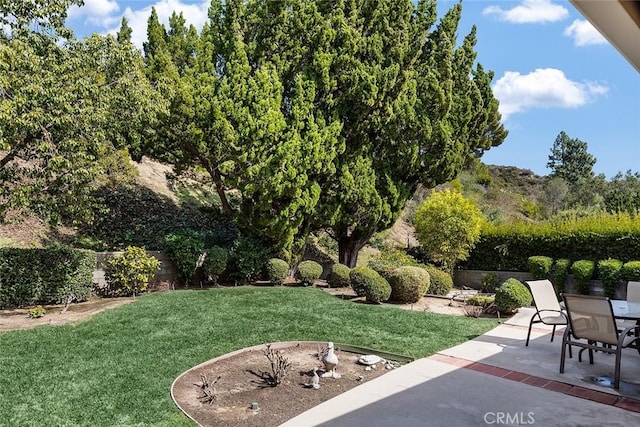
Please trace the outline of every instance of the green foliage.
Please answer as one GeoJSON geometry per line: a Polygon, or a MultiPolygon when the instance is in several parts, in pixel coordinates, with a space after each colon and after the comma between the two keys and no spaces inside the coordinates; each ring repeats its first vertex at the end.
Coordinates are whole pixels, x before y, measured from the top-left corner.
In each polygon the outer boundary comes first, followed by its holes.
{"type": "Polygon", "coordinates": [[[350,272],[350,281],[352,287],[358,296],[364,296],[368,302],[379,303],[388,300],[391,294],[391,287],[386,279],[379,274],[374,270],[368,267],[362,266],[354,267],[350,272]]]}
{"type": "Polygon", "coordinates": [[[408,303],[414,303],[420,300],[425,294],[429,288],[430,282],[429,274],[425,269],[418,267],[405,266],[397,268],[388,281],[391,287],[391,294],[389,300],[403,304],[408,303]]]}
{"type": "Polygon", "coordinates": [[[594,275],[595,271],[595,262],[591,260],[579,260],[574,262],[571,266],[571,272],[573,275],[574,280],[576,284],[576,292],[579,294],[588,295],[590,292],[590,282],[594,275]]]}
{"type": "Polygon", "coordinates": [[[276,258],[270,258],[267,262],[266,267],[267,277],[270,282],[275,286],[282,286],[285,280],[288,276],[290,267],[288,263],[282,259],[276,258]]]}
{"type": "Polygon", "coordinates": [[[621,276],[621,271],[623,264],[620,260],[612,259],[605,260],[600,260],[597,265],[598,275],[603,284],[604,290],[604,295],[610,298],[614,298],[616,285],[620,282],[621,276]]]}
{"type": "Polygon", "coordinates": [[[530,256],[541,253],[553,254],[554,258],[579,259],[619,259],[624,262],[631,261],[635,254],[640,253],[640,221],[625,212],[615,214],[599,214],[582,217],[573,216],[553,219],[537,223],[517,221],[506,224],[484,224],[480,238],[463,268],[472,269],[514,271],[528,271],[527,261],[530,256]]]}
{"type": "Polygon", "coordinates": [[[479,209],[470,201],[457,192],[447,190],[442,192],[435,192],[417,209],[414,221],[417,237],[432,260],[442,262],[446,271],[452,272],[456,262],[467,258],[470,251],[480,236],[481,227],[483,218],[479,209]]]}
{"type": "Polygon", "coordinates": [[[350,277],[349,279],[350,270],[348,267],[342,264],[333,264],[327,277],[327,282],[329,286],[333,288],[340,287],[346,287],[350,286],[350,277]]]}
{"type": "Polygon", "coordinates": [[[379,259],[374,259],[370,260],[367,264],[368,267],[371,268],[387,280],[388,280],[392,277],[396,270],[396,269],[405,264],[396,264],[391,261],[381,259],[377,258],[379,259]]]}
{"type": "Polygon", "coordinates": [[[165,247],[178,272],[178,276],[183,283],[188,284],[194,276],[196,272],[198,261],[204,252],[205,246],[205,240],[203,234],[190,229],[185,229],[179,232],[166,235],[165,240],[165,247]]]}
{"type": "Polygon", "coordinates": [[[96,266],[96,254],[90,251],[74,249],[63,246],[53,246],[46,248],[0,248],[0,308],[29,306],[36,304],[52,304],[65,303],[70,300],[83,301],[87,300],[91,295],[93,287],[93,272],[96,266]]]}
{"type": "Polygon", "coordinates": [[[160,268],[160,263],[155,257],[147,254],[144,248],[138,247],[128,246],[122,254],[113,256],[106,261],[105,270],[105,279],[107,283],[109,292],[114,295],[133,295],[134,297],[147,289],[149,282],[160,268]]]}
{"type": "Polygon", "coordinates": [[[299,263],[295,272],[295,278],[306,286],[314,286],[315,280],[319,279],[322,274],[323,270],[322,266],[318,263],[314,261],[310,260],[306,260],[299,263]]]}
{"type": "Polygon", "coordinates": [[[216,246],[205,249],[206,256],[205,257],[201,267],[203,272],[207,278],[217,284],[218,279],[225,270],[226,268],[229,256],[229,252],[227,249],[216,246]]]}
{"type": "Polygon", "coordinates": [[[494,293],[499,285],[499,280],[498,276],[494,273],[487,273],[482,279],[480,288],[480,292],[485,293],[494,293]]]}
{"type": "Polygon", "coordinates": [[[533,276],[534,280],[545,279],[549,277],[553,263],[553,258],[545,256],[532,256],[528,258],[528,270],[533,276]]]}
{"type": "Polygon", "coordinates": [[[465,303],[476,306],[480,306],[484,308],[488,307],[495,302],[495,296],[481,295],[471,295],[465,299],[465,303]]]}
{"type": "Polygon", "coordinates": [[[43,317],[46,313],[46,309],[41,305],[37,305],[37,306],[30,308],[27,313],[28,317],[33,319],[43,317]]]}
{"type": "Polygon", "coordinates": [[[607,187],[604,197],[604,204],[608,212],[626,212],[637,217],[640,213],[640,172],[632,173],[631,171],[627,171],[624,176],[620,172],[612,178],[607,187]]]}
{"type": "Polygon", "coordinates": [[[532,302],[532,297],[527,287],[515,278],[509,278],[496,290],[495,299],[497,310],[504,314],[511,314],[517,311],[520,307],[529,306],[532,302]]]}
{"type": "Polygon", "coordinates": [[[241,284],[245,284],[253,280],[257,279],[262,271],[264,266],[269,258],[269,250],[262,241],[252,237],[245,236],[241,236],[233,242],[231,250],[228,269],[229,269],[231,278],[237,281],[241,284]]]}
{"type": "Polygon", "coordinates": [[[621,273],[623,278],[629,281],[640,281],[640,261],[636,260],[632,260],[634,261],[629,261],[623,264],[621,273]]]}
{"type": "Polygon", "coordinates": [[[433,295],[444,296],[448,295],[453,288],[453,280],[452,276],[448,273],[439,269],[436,266],[428,265],[424,267],[430,275],[430,286],[428,290],[428,293],[433,295]]]}
{"type": "Polygon", "coordinates": [[[558,294],[562,293],[564,292],[569,270],[571,263],[570,259],[561,258],[556,260],[554,266],[554,270],[553,275],[554,279],[553,281],[557,290],[558,294]]]}

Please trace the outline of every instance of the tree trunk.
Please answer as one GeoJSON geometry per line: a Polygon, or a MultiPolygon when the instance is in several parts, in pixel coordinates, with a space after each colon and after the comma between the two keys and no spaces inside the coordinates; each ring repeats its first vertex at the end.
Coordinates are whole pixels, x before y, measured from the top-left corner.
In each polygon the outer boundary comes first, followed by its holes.
{"type": "Polygon", "coordinates": [[[371,238],[375,231],[367,231],[355,229],[350,232],[349,227],[341,227],[336,229],[339,253],[339,263],[346,265],[350,268],[354,268],[357,263],[359,252],[371,238]]]}

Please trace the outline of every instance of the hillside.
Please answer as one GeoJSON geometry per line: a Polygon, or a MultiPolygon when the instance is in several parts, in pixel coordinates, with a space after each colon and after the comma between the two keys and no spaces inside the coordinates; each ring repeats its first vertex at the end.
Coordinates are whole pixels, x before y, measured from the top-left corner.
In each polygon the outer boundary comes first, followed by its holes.
{"type": "MultiPolygon", "coordinates": [[[[490,219],[505,219],[525,216],[527,203],[538,203],[541,199],[544,178],[534,174],[530,171],[509,166],[497,166],[489,165],[488,170],[491,179],[489,185],[479,184],[476,174],[465,171],[457,179],[465,196],[473,200],[490,219]]],[[[132,162],[138,172],[136,183],[139,189],[138,194],[145,199],[145,203],[152,203],[158,206],[159,210],[169,211],[176,210],[169,218],[163,218],[162,221],[170,221],[174,218],[181,218],[190,213],[181,212],[193,205],[215,206],[215,194],[203,180],[197,180],[193,175],[187,179],[171,179],[172,167],[145,158],[140,163],[132,162]]],[[[9,246],[36,247],[58,242],[68,242],[86,237],[76,229],[69,227],[50,228],[34,215],[22,218],[12,218],[8,224],[0,225],[0,245],[9,246]]],[[[413,235],[411,220],[416,207],[428,196],[429,191],[423,189],[418,191],[413,199],[409,201],[399,220],[391,229],[382,233],[379,239],[398,247],[416,246],[418,243],[413,235]]],[[[144,228],[144,224],[158,220],[154,218],[145,218],[140,226],[144,228]]],[[[113,209],[122,216],[127,215],[130,222],[131,211],[123,212],[113,209]]],[[[125,218],[111,218],[116,222],[125,218]]]]}

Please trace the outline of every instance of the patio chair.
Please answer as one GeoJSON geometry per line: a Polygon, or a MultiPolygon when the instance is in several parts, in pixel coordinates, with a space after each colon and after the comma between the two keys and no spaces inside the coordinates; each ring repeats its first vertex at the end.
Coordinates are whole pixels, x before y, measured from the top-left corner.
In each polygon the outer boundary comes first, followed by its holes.
{"type": "Polygon", "coordinates": [[[560,373],[564,373],[565,356],[567,347],[576,346],[582,348],[579,353],[579,361],[581,361],[581,353],[587,349],[589,356],[589,363],[593,365],[593,351],[600,351],[615,354],[614,388],[618,390],[620,383],[620,368],[622,349],[629,347],[638,348],[639,337],[635,334],[629,335],[629,332],[637,328],[637,325],[626,328],[620,333],[617,328],[613,311],[609,298],[605,297],[568,294],[562,294],[569,323],[563,335],[560,366],[560,373]]]}
{"type": "Polygon", "coordinates": [[[568,323],[567,318],[560,305],[552,283],[548,280],[537,280],[535,281],[526,281],[532,295],[536,311],[531,318],[529,325],[526,343],[525,346],[528,346],[532,327],[536,323],[542,323],[548,325],[553,325],[551,337],[551,343],[553,341],[557,325],[566,326],[568,323]]]}

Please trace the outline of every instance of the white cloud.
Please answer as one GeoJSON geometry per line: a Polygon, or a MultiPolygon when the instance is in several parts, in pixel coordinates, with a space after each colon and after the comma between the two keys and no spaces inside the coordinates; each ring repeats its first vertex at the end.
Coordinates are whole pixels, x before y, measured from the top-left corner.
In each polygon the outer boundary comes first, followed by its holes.
{"type": "Polygon", "coordinates": [[[563,34],[574,39],[574,44],[577,46],[583,46],[592,45],[605,44],[608,42],[590,22],[583,20],[575,20],[570,26],[566,28],[563,34]]]}
{"type": "Polygon", "coordinates": [[[555,22],[566,18],[569,14],[568,10],[563,6],[553,3],[552,0],[523,0],[521,4],[509,9],[504,9],[499,6],[489,6],[482,11],[482,15],[497,15],[500,20],[518,24],[531,23],[536,23],[555,22]]]}
{"type": "Polygon", "coordinates": [[[494,96],[500,101],[500,111],[505,120],[512,114],[536,108],[576,108],[586,104],[596,97],[607,93],[609,87],[592,82],[579,83],[568,79],[561,70],[550,68],[538,69],[524,76],[518,72],[508,71],[497,81],[493,87],[494,96]]]}
{"type": "Polygon", "coordinates": [[[80,7],[75,5],[69,8],[68,15],[69,19],[83,18],[86,22],[104,27],[112,25],[114,20],[117,19],[114,15],[118,12],[120,8],[116,0],[84,0],[84,6],[80,7]]]}
{"type": "MultiPolygon", "coordinates": [[[[159,21],[168,28],[169,18],[174,11],[179,14],[182,11],[187,26],[194,25],[199,31],[208,19],[207,11],[210,5],[210,0],[203,0],[198,3],[192,3],[186,4],[178,0],[162,0],[143,8],[134,10],[128,6],[123,14],[127,19],[132,30],[132,41],[135,46],[142,48],[143,42],[147,40],[147,21],[151,14],[151,8],[155,7],[159,21]]],[[[108,33],[115,34],[119,29],[121,17],[117,18],[117,24],[109,29],[108,33]]]]}

